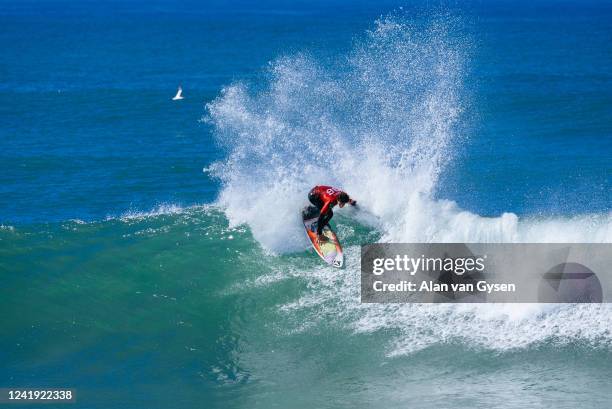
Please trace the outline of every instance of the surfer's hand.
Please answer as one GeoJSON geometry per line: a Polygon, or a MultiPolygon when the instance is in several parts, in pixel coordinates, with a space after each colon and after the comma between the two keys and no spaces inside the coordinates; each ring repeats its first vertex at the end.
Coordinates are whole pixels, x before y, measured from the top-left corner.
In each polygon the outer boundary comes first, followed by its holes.
{"type": "Polygon", "coordinates": [[[356,200],[352,200],[351,198],[350,203],[352,206],[356,206],[357,205],[357,201],[356,200]]]}

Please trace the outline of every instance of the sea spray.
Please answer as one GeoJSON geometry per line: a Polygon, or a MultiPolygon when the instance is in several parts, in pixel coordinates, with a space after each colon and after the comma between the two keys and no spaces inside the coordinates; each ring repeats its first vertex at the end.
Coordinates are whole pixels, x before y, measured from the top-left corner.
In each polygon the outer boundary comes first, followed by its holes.
{"type": "MultiPolygon", "coordinates": [[[[417,26],[398,16],[380,19],[348,55],[339,56],[335,66],[327,66],[304,54],[280,58],[270,65],[270,82],[259,92],[251,91],[247,85],[239,83],[226,87],[216,100],[207,105],[206,120],[214,125],[218,141],[228,152],[227,158],[208,169],[223,182],[218,202],[233,225],[247,224],[262,247],[278,254],[308,248],[298,214],[309,188],[319,183],[341,186],[360,202],[362,210],[353,217],[379,230],[382,242],[612,242],[612,214],[590,215],[551,219],[522,219],[510,212],[496,217],[484,217],[461,209],[455,202],[445,199],[437,181],[466,139],[462,114],[466,106],[464,79],[469,42],[459,33],[455,18],[437,17],[417,26]]],[[[325,268],[291,268],[258,277],[257,285],[274,285],[283,279],[307,281],[308,289],[296,299],[280,306],[279,313],[300,324],[286,332],[304,331],[333,322],[358,334],[383,331],[393,335],[385,347],[388,357],[411,353],[435,344],[459,342],[477,348],[508,350],[551,342],[564,343],[576,341],[609,349],[612,324],[609,306],[457,305],[366,305],[359,303],[359,246],[346,246],[347,267],[332,274],[325,268]]],[[[340,228],[347,224],[339,217],[340,228]]]]}
{"type": "Polygon", "coordinates": [[[225,161],[214,164],[209,170],[224,183],[219,200],[233,224],[248,223],[257,239],[264,247],[279,253],[305,248],[306,244],[298,216],[308,190],[317,183],[341,186],[360,201],[361,205],[384,225],[391,220],[401,220],[416,200],[431,200],[440,172],[452,157],[452,145],[462,103],[463,41],[449,39],[458,37],[452,18],[438,18],[423,27],[409,24],[398,16],[380,19],[349,54],[341,56],[330,66],[323,65],[304,54],[281,58],[270,65],[271,81],[263,91],[251,93],[244,83],[227,86],[216,100],[207,105],[207,120],[215,126],[218,142],[230,152],[225,161]]]}
{"type": "Polygon", "coordinates": [[[207,105],[206,120],[214,125],[218,142],[228,150],[227,160],[212,165],[208,170],[224,184],[218,200],[232,224],[248,224],[261,245],[270,251],[283,253],[308,248],[299,218],[299,209],[306,204],[306,192],[317,183],[341,186],[360,202],[362,210],[359,220],[380,230],[386,242],[549,242],[569,241],[596,242],[612,240],[612,214],[579,216],[569,219],[521,219],[513,213],[505,213],[497,217],[484,217],[462,210],[455,202],[444,199],[444,192],[439,190],[438,178],[468,139],[459,131],[465,128],[461,115],[466,105],[464,80],[469,42],[462,33],[457,19],[447,16],[430,18],[418,24],[395,14],[378,20],[348,55],[340,55],[333,64],[325,65],[304,54],[280,58],[269,65],[270,82],[259,92],[250,91],[247,85],[239,83],[226,87],[218,98],[207,105]]]}

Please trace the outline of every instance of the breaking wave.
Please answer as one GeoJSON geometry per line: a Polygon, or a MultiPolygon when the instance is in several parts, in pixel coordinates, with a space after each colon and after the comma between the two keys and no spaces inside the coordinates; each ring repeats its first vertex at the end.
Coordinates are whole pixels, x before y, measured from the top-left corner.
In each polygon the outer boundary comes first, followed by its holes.
{"type": "MultiPolygon", "coordinates": [[[[445,16],[429,19],[426,24],[414,24],[396,15],[379,20],[351,52],[326,65],[305,54],[280,58],[270,65],[266,87],[257,91],[240,82],[224,88],[218,98],[207,105],[205,120],[214,125],[219,144],[228,152],[227,160],[213,164],[208,171],[223,182],[218,202],[232,225],[247,224],[262,247],[278,255],[308,248],[298,214],[309,188],[320,183],[342,187],[360,202],[360,211],[342,209],[342,213],[378,231],[382,242],[612,242],[612,213],[552,218],[522,218],[510,212],[496,217],[484,217],[465,210],[439,193],[439,178],[466,142],[464,113],[469,105],[464,83],[470,46],[457,19],[445,16]]],[[[325,268],[285,269],[260,278],[259,284],[298,277],[308,281],[310,290],[294,301],[280,306],[282,314],[307,313],[309,318],[299,326],[302,331],[322,320],[336,321],[358,333],[390,329],[398,334],[389,344],[388,355],[399,355],[439,343],[468,340],[470,344],[499,350],[524,347],[546,341],[565,342],[579,340],[610,347],[612,323],[609,306],[478,305],[364,305],[359,302],[359,246],[347,246],[347,268],[332,275],[325,268]]]]}
{"type": "Polygon", "coordinates": [[[612,240],[612,215],[590,215],[562,219],[521,219],[511,212],[490,218],[462,210],[453,201],[439,199],[438,182],[440,176],[467,138],[462,133],[466,128],[461,116],[467,103],[463,84],[469,43],[461,33],[457,19],[439,16],[425,25],[413,25],[395,16],[382,19],[350,53],[327,65],[321,64],[305,54],[281,58],[270,65],[268,86],[258,92],[252,92],[247,85],[239,83],[226,87],[215,101],[208,104],[206,120],[215,126],[218,141],[228,152],[227,160],[212,165],[208,171],[224,183],[219,200],[232,224],[248,224],[257,240],[267,249],[280,253],[302,249],[307,246],[298,215],[309,189],[317,183],[341,186],[360,202],[363,211],[353,216],[383,232],[383,241],[408,242],[604,242],[612,240]]]}

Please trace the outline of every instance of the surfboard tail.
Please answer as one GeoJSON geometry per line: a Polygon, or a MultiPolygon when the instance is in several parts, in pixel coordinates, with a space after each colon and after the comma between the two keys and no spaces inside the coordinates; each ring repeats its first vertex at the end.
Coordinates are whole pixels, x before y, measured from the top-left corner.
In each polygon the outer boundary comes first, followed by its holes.
{"type": "MultiPolygon", "coordinates": [[[[329,226],[325,226],[323,230],[323,235],[329,240],[322,242],[319,241],[317,234],[318,209],[315,208],[316,212],[315,217],[303,220],[306,233],[313,247],[319,256],[328,264],[338,268],[343,267],[343,253],[341,245],[334,231],[329,226]]],[[[312,216],[313,212],[308,212],[306,207],[303,212],[303,217],[312,216]]]]}

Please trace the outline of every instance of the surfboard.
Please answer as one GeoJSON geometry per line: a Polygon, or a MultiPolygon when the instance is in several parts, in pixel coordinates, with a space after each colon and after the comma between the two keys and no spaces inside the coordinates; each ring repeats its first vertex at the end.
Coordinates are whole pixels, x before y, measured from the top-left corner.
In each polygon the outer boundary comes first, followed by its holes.
{"type": "Polygon", "coordinates": [[[327,242],[319,243],[317,239],[317,223],[319,215],[319,210],[313,206],[307,206],[302,212],[302,218],[307,235],[318,255],[328,264],[337,268],[341,268],[343,265],[343,252],[339,241],[334,231],[328,225],[323,228],[322,233],[328,238],[327,242]]]}

